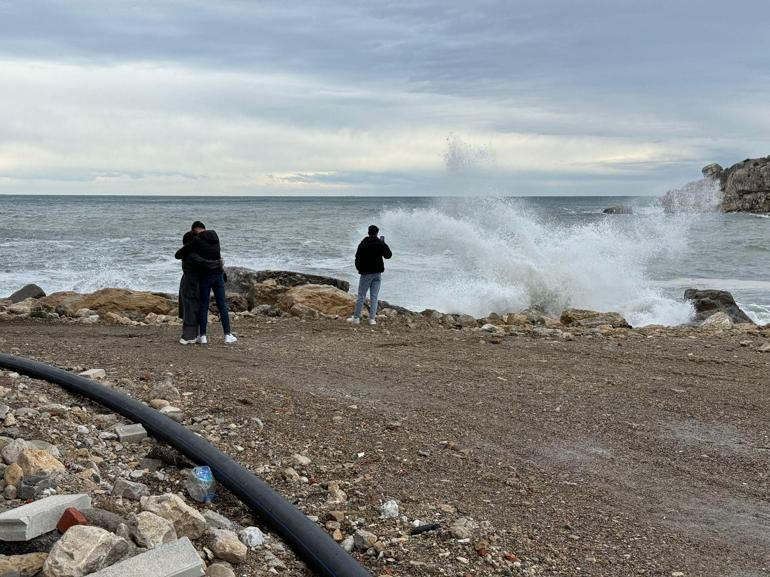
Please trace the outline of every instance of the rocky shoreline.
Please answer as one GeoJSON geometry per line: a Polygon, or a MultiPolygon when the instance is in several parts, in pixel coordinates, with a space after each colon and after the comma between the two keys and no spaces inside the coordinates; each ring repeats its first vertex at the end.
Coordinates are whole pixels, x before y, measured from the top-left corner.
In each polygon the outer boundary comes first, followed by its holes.
{"type": "MultiPolygon", "coordinates": [[[[307,320],[322,319],[344,319],[352,314],[356,297],[349,292],[349,283],[338,279],[285,271],[254,271],[239,267],[227,267],[227,299],[230,311],[235,318],[259,315],[270,317],[292,316],[307,320]]],[[[87,324],[102,322],[128,326],[182,324],[177,315],[178,305],[175,295],[109,288],[87,294],[60,292],[47,295],[36,285],[28,285],[0,302],[0,321],[18,317],[87,324]]],[[[567,339],[584,334],[616,334],[633,328],[618,312],[604,312],[579,309],[566,309],[556,316],[535,308],[502,314],[494,313],[480,319],[466,314],[451,314],[429,309],[417,313],[381,300],[377,320],[414,326],[423,320],[451,329],[474,329],[503,336],[521,334],[560,336],[567,339]]],[[[686,289],[684,299],[692,304],[694,312],[693,323],[679,327],[647,326],[643,330],[734,329],[747,332],[758,330],[754,322],[738,307],[730,293],[726,291],[686,289]]],[[[213,302],[210,314],[216,314],[213,302]]]]}
{"type": "MultiPolygon", "coordinates": [[[[30,287],[0,304],[0,322],[37,342],[35,335],[109,328],[113,347],[139,329],[165,360],[149,371],[133,360],[89,365],[95,350],[73,342],[65,358],[46,345],[20,347],[0,337],[0,351],[41,358],[131,395],[204,437],[239,460],[250,461],[252,470],[287,496],[376,575],[581,575],[568,560],[527,551],[537,536],[511,533],[470,510],[492,496],[463,502],[429,499],[417,503],[407,497],[409,490],[372,492],[369,486],[380,482],[366,470],[370,459],[383,464],[380,474],[399,475],[410,466],[400,460],[397,447],[417,437],[417,459],[433,459],[436,448],[419,448],[432,436],[425,430],[415,437],[401,417],[378,422],[361,414],[345,435],[334,434],[362,409],[358,402],[344,401],[337,409],[316,411],[331,430],[328,442],[309,441],[304,425],[292,425],[281,443],[274,429],[295,412],[291,394],[274,392],[268,412],[255,397],[228,395],[226,402],[244,408],[243,413],[218,413],[219,395],[203,406],[205,394],[191,386],[206,379],[177,366],[175,351],[190,351],[174,341],[176,302],[168,295],[107,288],[88,295],[62,293],[43,296],[30,287]],[[379,435],[398,439],[393,447],[340,452],[340,447],[355,442],[367,427],[381,427],[379,435]]],[[[86,496],[89,500],[53,521],[60,527],[23,542],[3,543],[0,575],[81,577],[151,553],[166,554],[163,546],[190,547],[208,577],[243,575],[310,575],[288,549],[226,491],[217,486],[218,501],[198,504],[187,490],[192,464],[146,434],[126,431],[126,420],[52,385],[0,371],[0,490],[0,515],[32,502],[65,495],[86,496]]],[[[371,337],[382,336],[390,348],[412,334],[407,350],[419,351],[427,337],[446,343],[459,340],[463,351],[473,344],[521,348],[525,341],[544,347],[577,345],[591,351],[665,339],[672,344],[726,342],[753,354],[770,352],[770,328],[753,325],[725,292],[695,291],[688,294],[696,312],[696,324],[678,327],[630,327],[620,314],[568,309],[557,318],[535,310],[476,318],[430,311],[415,312],[385,304],[371,337]]],[[[266,331],[291,329],[294,341],[342,329],[352,336],[359,330],[339,321],[349,313],[353,298],[330,280],[315,276],[308,285],[299,274],[228,270],[235,330],[248,333],[233,354],[266,331]]],[[[473,453],[444,431],[432,443],[461,465],[473,453]]],[[[531,490],[515,476],[509,485],[527,501],[531,490]]],[[[346,375],[345,363],[334,362],[321,373],[346,375]]],[[[284,347],[278,335],[269,341],[269,350],[284,347]]],[[[605,573],[601,570],[589,575],[638,574],[637,570],[605,573]]],[[[709,361],[689,353],[684,364],[709,361]]],[[[419,361],[397,378],[406,378],[425,361],[419,361]]],[[[687,391],[686,385],[672,386],[678,396],[687,391]]],[[[509,373],[496,373],[500,383],[508,382],[509,373]]],[[[249,347],[245,357],[262,358],[249,347]]]]}

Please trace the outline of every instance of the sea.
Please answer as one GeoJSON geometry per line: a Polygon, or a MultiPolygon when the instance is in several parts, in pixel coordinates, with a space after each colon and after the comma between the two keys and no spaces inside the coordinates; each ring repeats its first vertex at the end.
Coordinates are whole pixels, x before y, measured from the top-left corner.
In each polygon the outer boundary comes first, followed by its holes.
{"type": "Polygon", "coordinates": [[[383,277],[381,299],[413,310],[434,309],[450,313],[467,313],[478,317],[536,306],[556,314],[567,307],[620,312],[635,326],[654,324],[677,325],[691,321],[692,307],[682,299],[685,288],[730,290],[741,307],[758,323],[770,323],[770,218],[760,215],[693,211],[668,215],[652,197],[524,197],[520,198],[452,197],[178,197],[0,196],[0,296],[6,296],[27,283],[36,283],[47,292],[70,290],[85,292],[107,287],[176,292],[181,270],[173,255],[194,219],[218,232],[226,265],[321,274],[346,279],[355,287],[354,253],[369,224],[377,224],[393,252],[383,277]],[[632,214],[603,214],[603,209],[617,204],[632,208],[632,214]]]}

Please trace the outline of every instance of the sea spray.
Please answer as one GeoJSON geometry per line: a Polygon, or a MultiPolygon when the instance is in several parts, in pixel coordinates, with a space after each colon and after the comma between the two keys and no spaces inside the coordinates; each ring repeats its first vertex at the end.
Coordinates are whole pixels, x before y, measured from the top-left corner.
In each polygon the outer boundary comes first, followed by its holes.
{"type": "Polygon", "coordinates": [[[382,228],[398,242],[397,252],[408,267],[392,267],[392,282],[409,285],[409,305],[483,316],[491,312],[517,311],[534,305],[555,314],[568,307],[621,312],[634,325],[659,324],[680,324],[690,321],[692,310],[688,304],[666,297],[648,279],[648,267],[653,259],[670,258],[686,248],[687,219],[653,214],[624,219],[600,218],[592,222],[570,225],[540,218],[519,202],[509,199],[467,199],[430,208],[387,210],[381,216],[382,228]]]}

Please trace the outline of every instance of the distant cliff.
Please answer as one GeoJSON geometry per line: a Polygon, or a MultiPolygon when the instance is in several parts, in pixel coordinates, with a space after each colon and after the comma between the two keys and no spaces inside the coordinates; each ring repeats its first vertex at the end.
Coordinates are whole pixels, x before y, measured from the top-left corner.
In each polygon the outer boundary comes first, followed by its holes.
{"type": "Polygon", "coordinates": [[[715,163],[709,164],[702,169],[703,179],[670,191],[660,199],[661,204],[668,212],[709,212],[713,211],[736,212],[770,213],[770,156],[764,158],[747,159],[726,169],[715,163]]]}
{"type": "Polygon", "coordinates": [[[714,167],[715,173],[713,178],[718,178],[723,195],[721,206],[721,210],[725,212],[742,212],[763,213],[770,212],[770,156],[754,159],[747,159],[728,168],[723,170],[717,165],[710,165],[704,168],[704,176],[706,176],[706,168],[714,167]]]}

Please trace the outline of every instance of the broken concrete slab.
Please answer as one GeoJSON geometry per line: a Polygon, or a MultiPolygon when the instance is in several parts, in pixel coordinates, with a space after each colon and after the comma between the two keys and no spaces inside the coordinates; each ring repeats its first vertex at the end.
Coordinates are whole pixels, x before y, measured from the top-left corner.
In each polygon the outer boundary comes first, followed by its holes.
{"type": "Polygon", "coordinates": [[[130,424],[130,425],[117,426],[115,430],[121,443],[139,442],[147,437],[147,432],[142,424],[130,424]]]}
{"type": "Polygon", "coordinates": [[[67,508],[72,507],[79,509],[91,507],[91,499],[89,495],[82,494],[74,495],[57,495],[45,498],[23,506],[15,508],[0,514],[0,541],[27,541],[54,530],[58,522],[67,508]]]}
{"type": "Polygon", "coordinates": [[[203,577],[205,573],[203,562],[189,539],[185,537],[174,542],[161,545],[141,554],[118,563],[91,575],[90,577],[125,577],[129,575],[133,577],[203,577]]]}

